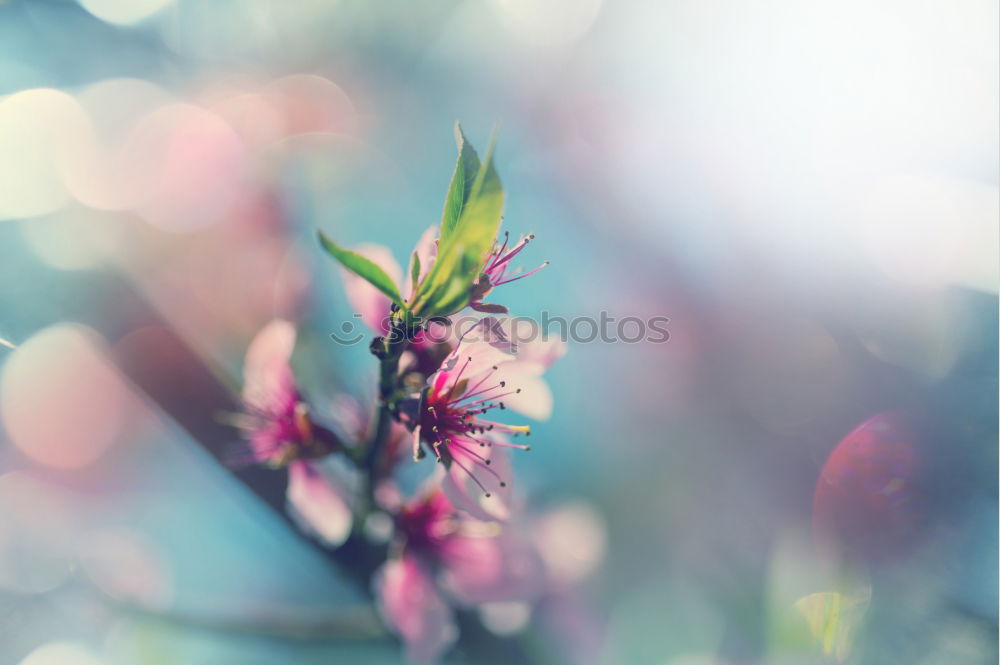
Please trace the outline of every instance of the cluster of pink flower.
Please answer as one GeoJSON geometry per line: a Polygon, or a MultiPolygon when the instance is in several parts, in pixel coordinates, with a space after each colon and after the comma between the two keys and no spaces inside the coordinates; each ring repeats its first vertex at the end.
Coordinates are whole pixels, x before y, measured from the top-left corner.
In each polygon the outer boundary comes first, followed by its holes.
{"type": "Polygon", "coordinates": [[[247,432],[249,457],[254,462],[288,470],[288,509],[304,529],[332,548],[351,538],[383,539],[385,558],[370,581],[383,620],[403,641],[411,661],[432,662],[453,644],[458,635],[454,609],[494,602],[530,601],[539,594],[541,559],[525,529],[510,525],[517,509],[507,452],[528,449],[529,426],[506,423],[494,414],[506,408],[541,421],[549,416],[553,399],[541,374],[566,350],[560,340],[542,340],[514,348],[505,332],[506,321],[488,316],[444,341],[428,341],[421,331],[466,307],[497,315],[507,308],[482,300],[496,287],[523,276],[509,264],[533,236],[512,244],[498,237],[502,193],[489,155],[481,162],[459,131],[459,159],[441,226],[426,231],[416,247],[399,296],[402,271],[387,249],[371,245],[348,251],[322,237],[325,248],[343,264],[349,300],[375,335],[371,349],[380,362],[381,377],[375,418],[362,417],[363,410],[341,398],[330,426],[305,401],[290,366],[297,331],[289,321],[273,321],[260,332],[247,351],[241,424],[247,432]],[[410,450],[413,459],[434,458],[439,464],[413,496],[406,497],[396,477],[410,450]]]}

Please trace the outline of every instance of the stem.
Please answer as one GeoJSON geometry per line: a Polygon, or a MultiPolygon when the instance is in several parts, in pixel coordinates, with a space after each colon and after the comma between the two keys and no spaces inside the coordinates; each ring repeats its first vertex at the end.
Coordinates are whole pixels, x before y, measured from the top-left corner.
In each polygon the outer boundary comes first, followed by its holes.
{"type": "Polygon", "coordinates": [[[407,340],[394,329],[387,337],[382,340],[384,350],[380,362],[379,393],[375,423],[371,438],[366,447],[363,465],[367,475],[366,490],[366,512],[374,508],[374,493],[378,483],[381,469],[380,459],[389,437],[394,412],[396,408],[396,398],[399,362],[400,357],[407,344],[407,340]]]}

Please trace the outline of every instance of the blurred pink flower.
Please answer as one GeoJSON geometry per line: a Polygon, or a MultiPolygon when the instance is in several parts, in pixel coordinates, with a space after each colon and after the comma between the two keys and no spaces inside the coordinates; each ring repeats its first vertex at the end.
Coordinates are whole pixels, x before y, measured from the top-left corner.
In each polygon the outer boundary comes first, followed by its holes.
{"type": "Polygon", "coordinates": [[[414,557],[403,556],[388,560],[377,572],[373,583],[379,609],[386,623],[397,633],[404,643],[407,658],[414,663],[433,663],[456,641],[458,631],[451,609],[435,586],[429,571],[414,557]]]}
{"type": "Polygon", "coordinates": [[[295,327],[289,321],[275,320],[265,326],[252,341],[245,358],[243,398],[246,413],[238,423],[247,431],[250,461],[276,467],[288,466],[288,482],[287,497],[290,512],[303,527],[330,545],[341,545],[350,533],[351,511],[346,495],[340,483],[335,483],[315,460],[336,450],[340,446],[332,433],[314,423],[295,383],[290,361],[296,338],[295,327]]]}
{"type": "Polygon", "coordinates": [[[547,266],[548,260],[533,270],[522,274],[520,268],[511,271],[511,260],[524,249],[533,238],[533,234],[524,237],[508,249],[509,233],[505,232],[503,243],[496,246],[488,258],[482,270],[478,281],[473,286],[469,307],[477,311],[493,313],[504,313],[508,311],[506,306],[481,302],[494,288],[529,276],[547,266]]]}
{"type": "Polygon", "coordinates": [[[405,643],[408,657],[415,662],[433,662],[451,646],[458,636],[451,605],[464,607],[495,601],[532,600],[541,588],[542,567],[538,556],[527,542],[516,539],[494,522],[482,522],[463,515],[435,485],[400,508],[396,516],[397,554],[376,573],[374,587],[380,610],[386,621],[405,643]]]}
{"type": "Polygon", "coordinates": [[[299,456],[300,449],[313,441],[312,424],[308,415],[308,407],[302,400],[294,379],[290,361],[296,338],[294,326],[289,321],[273,320],[255,336],[248,349],[244,365],[243,403],[250,419],[246,422],[251,455],[256,462],[280,466],[299,456]]]}

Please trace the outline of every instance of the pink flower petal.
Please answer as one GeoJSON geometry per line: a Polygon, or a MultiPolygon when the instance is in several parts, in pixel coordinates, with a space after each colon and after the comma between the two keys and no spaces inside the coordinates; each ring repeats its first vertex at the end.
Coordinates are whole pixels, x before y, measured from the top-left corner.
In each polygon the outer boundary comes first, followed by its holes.
{"type": "Polygon", "coordinates": [[[271,413],[291,400],[295,400],[295,385],[289,362],[295,345],[296,333],[294,325],[285,320],[275,319],[266,325],[252,341],[245,356],[243,398],[248,405],[265,412],[271,413]]]}
{"type": "Polygon", "coordinates": [[[405,555],[397,559],[390,559],[374,574],[373,585],[379,610],[385,622],[404,642],[407,658],[416,663],[433,663],[457,640],[458,631],[452,610],[439,593],[429,573],[421,563],[413,557],[405,555]]]}
{"type": "Polygon", "coordinates": [[[553,405],[553,397],[548,385],[538,374],[534,367],[518,361],[500,365],[499,375],[514,392],[502,398],[504,405],[508,408],[530,418],[541,421],[546,420],[551,416],[553,405]],[[515,391],[520,388],[520,392],[515,391]]]}
{"type": "MultiPolygon", "coordinates": [[[[388,332],[387,322],[391,303],[390,299],[364,279],[342,268],[345,288],[349,302],[366,326],[377,334],[384,334],[388,332]]],[[[389,249],[380,245],[364,244],[352,250],[371,260],[384,270],[394,283],[399,284],[402,276],[402,270],[389,249]]]]}
{"type": "Polygon", "coordinates": [[[315,535],[326,544],[333,547],[343,544],[350,534],[352,523],[352,513],[344,491],[335,485],[308,461],[294,461],[289,466],[289,480],[287,492],[288,510],[303,530],[315,535]]]}
{"type": "Polygon", "coordinates": [[[442,577],[442,582],[455,602],[467,606],[489,602],[533,600],[543,590],[544,568],[539,555],[528,542],[514,538],[505,533],[492,537],[456,537],[449,539],[445,552],[445,571],[442,577]]]}
{"type": "MultiPolygon", "coordinates": [[[[541,366],[543,370],[548,369],[556,361],[564,356],[566,352],[566,342],[554,336],[547,339],[536,339],[518,343],[516,356],[519,362],[530,363],[541,366]]],[[[510,334],[516,341],[516,335],[510,334]]]]}
{"type": "MultiPolygon", "coordinates": [[[[508,518],[512,501],[511,481],[512,471],[508,457],[502,449],[495,446],[491,448],[477,448],[475,452],[490,460],[489,467],[474,463],[470,455],[459,450],[452,453],[455,459],[447,471],[442,470],[440,485],[443,492],[456,508],[477,519],[488,521],[503,521],[508,518]],[[475,474],[475,480],[466,470],[475,474]]],[[[502,441],[502,436],[490,432],[482,437],[502,441]]]]}
{"type": "MultiPolygon", "coordinates": [[[[437,392],[443,392],[454,386],[457,380],[468,380],[469,387],[476,386],[481,379],[486,379],[486,375],[494,372],[493,368],[513,360],[513,356],[483,341],[463,341],[442,365],[442,369],[431,379],[431,384],[437,392]]],[[[498,379],[489,384],[483,383],[482,388],[497,384],[498,379]]],[[[478,334],[477,330],[471,334],[478,334]]]]}

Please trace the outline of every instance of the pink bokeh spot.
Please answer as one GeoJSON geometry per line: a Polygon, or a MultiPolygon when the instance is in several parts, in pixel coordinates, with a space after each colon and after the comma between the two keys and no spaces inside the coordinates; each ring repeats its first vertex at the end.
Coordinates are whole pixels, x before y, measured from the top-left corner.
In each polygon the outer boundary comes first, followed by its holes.
{"type": "Polygon", "coordinates": [[[828,558],[848,563],[871,562],[891,556],[905,549],[917,523],[918,516],[915,505],[918,494],[915,479],[918,468],[917,439],[913,428],[904,414],[897,412],[880,413],[863,423],[841,440],[831,453],[823,467],[814,493],[813,514],[813,527],[818,550],[828,558]]]}

